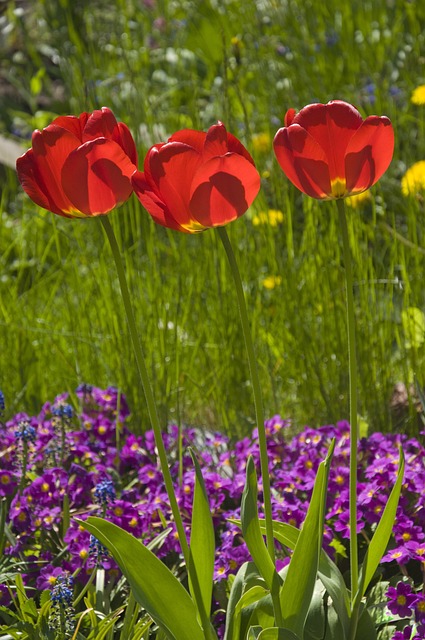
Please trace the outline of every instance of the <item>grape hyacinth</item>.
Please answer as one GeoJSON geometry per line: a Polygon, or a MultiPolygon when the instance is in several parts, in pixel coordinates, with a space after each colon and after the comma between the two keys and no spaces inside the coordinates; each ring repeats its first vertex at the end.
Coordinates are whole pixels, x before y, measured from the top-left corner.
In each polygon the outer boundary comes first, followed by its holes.
{"type": "Polygon", "coordinates": [[[51,598],[51,605],[49,617],[49,627],[56,632],[66,638],[72,637],[75,627],[75,611],[73,605],[73,577],[66,571],[58,575],[51,591],[50,600],[51,598]]]}

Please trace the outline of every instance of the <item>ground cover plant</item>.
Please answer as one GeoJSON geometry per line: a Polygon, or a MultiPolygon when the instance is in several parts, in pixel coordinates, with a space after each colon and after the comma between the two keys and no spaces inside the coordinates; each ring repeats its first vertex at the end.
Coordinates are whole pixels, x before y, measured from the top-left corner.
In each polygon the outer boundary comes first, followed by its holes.
{"type": "MultiPolygon", "coordinates": [[[[15,614],[2,607],[3,631],[20,630],[24,637],[35,637],[36,609],[40,603],[39,616],[61,637],[71,637],[78,624],[80,637],[98,637],[106,623],[111,625],[110,637],[135,637],[136,628],[126,636],[126,620],[137,613],[128,599],[128,588],[115,562],[104,547],[75,521],[98,513],[149,544],[155,543],[155,553],[179,575],[185,575],[179,559],[179,546],[165,487],[156,456],[153,431],[147,430],[143,436],[132,433],[132,419],[125,397],[114,388],[101,389],[84,384],[76,390],[77,406],[72,406],[66,393],[44,404],[37,417],[18,413],[1,431],[1,448],[4,453],[0,489],[9,507],[3,542],[1,605],[6,607],[16,600],[15,614]],[[21,599],[13,587],[17,575],[21,575],[26,596],[21,599]],[[70,582],[73,575],[71,598],[62,580],[70,582]],[[22,467],[27,468],[27,481],[22,484],[22,467]],[[25,607],[26,597],[36,604],[25,607]],[[97,614],[87,615],[89,605],[97,614]]],[[[359,447],[359,502],[358,529],[362,559],[395,481],[400,444],[405,451],[407,464],[397,516],[388,551],[384,557],[367,602],[383,638],[391,638],[396,627],[402,629],[410,622],[423,620],[423,598],[418,589],[423,580],[425,450],[418,440],[407,436],[376,433],[361,440],[359,447]],[[392,591],[404,589],[409,597],[404,608],[392,591]]],[[[259,463],[258,433],[254,433],[232,443],[224,433],[186,429],[181,433],[176,425],[170,425],[165,439],[180,509],[184,516],[185,530],[190,534],[195,476],[189,454],[179,457],[179,437],[183,438],[183,447],[195,446],[209,496],[214,524],[216,548],[214,566],[213,621],[222,635],[229,594],[229,579],[250,556],[237,525],[249,454],[259,463]]],[[[325,548],[345,573],[348,569],[348,489],[349,423],[343,422],[314,429],[306,428],[296,436],[289,422],[276,415],[266,421],[270,472],[273,489],[273,519],[299,527],[303,523],[319,465],[334,437],[337,442],[330,474],[324,540],[325,548]]],[[[324,632],[312,614],[307,622],[308,638],[324,632]]],[[[290,560],[284,544],[276,550],[280,570],[290,560]]],[[[145,630],[149,625],[142,613],[137,626],[145,630]]]]}
{"type": "MultiPolygon", "coordinates": [[[[365,249],[358,207],[369,201],[372,205],[368,239],[379,225],[391,241],[391,253],[383,252],[381,266],[397,285],[393,258],[405,248],[414,256],[414,269],[421,275],[417,214],[422,206],[422,162],[415,162],[397,181],[405,202],[409,205],[412,239],[397,231],[398,215],[393,216],[393,226],[379,219],[395,194],[384,190],[378,200],[369,188],[391,183],[391,162],[399,128],[387,115],[369,115],[377,101],[370,97],[358,109],[344,99],[321,102],[310,97],[302,109],[288,105],[285,115],[275,116],[271,105],[264,112],[247,107],[253,101],[238,67],[242,67],[243,40],[230,36],[225,26],[230,17],[219,6],[203,5],[193,18],[196,32],[203,38],[187,41],[188,50],[166,47],[165,62],[205,52],[205,42],[220,44],[220,57],[208,48],[202,76],[223,89],[216,96],[211,90],[209,108],[220,109],[228,120],[204,123],[206,93],[184,103],[187,91],[181,91],[177,111],[180,128],[165,134],[159,125],[160,109],[150,130],[141,108],[130,117],[117,118],[109,107],[95,105],[77,115],[38,114],[36,120],[14,113],[13,120],[24,136],[26,125],[33,125],[32,147],[16,161],[17,179],[34,204],[55,214],[48,248],[43,250],[42,272],[52,249],[62,260],[56,217],[81,218],[68,224],[85,226],[74,255],[80,265],[89,228],[94,247],[100,227],[108,245],[101,251],[108,275],[106,288],[102,279],[103,268],[90,262],[91,247],[85,257],[99,286],[99,301],[115,331],[110,343],[119,348],[126,379],[133,371],[136,378],[129,386],[135,400],[144,407],[136,409],[150,435],[160,475],[154,483],[164,488],[163,502],[169,505],[168,520],[159,508],[151,515],[160,520],[160,533],[151,540],[144,539],[144,531],[127,531],[137,525],[138,517],[133,510],[131,525],[118,504],[109,464],[91,488],[95,507],[72,507],[70,493],[65,489],[61,508],[53,505],[49,514],[36,510],[36,527],[52,524],[56,549],[44,556],[47,540],[37,547],[40,533],[25,530],[35,496],[25,494],[44,464],[35,467],[32,458],[36,419],[33,425],[26,415],[5,424],[6,438],[12,427],[16,441],[6,448],[4,456],[7,463],[16,449],[10,473],[4,472],[4,484],[11,487],[2,503],[2,543],[5,549],[5,589],[12,601],[6,609],[4,631],[12,637],[146,637],[149,636],[213,640],[224,633],[225,638],[304,640],[317,637],[365,640],[381,637],[423,638],[423,573],[405,569],[406,560],[417,560],[423,570],[423,507],[420,486],[406,486],[407,466],[423,453],[418,439],[423,436],[421,369],[425,319],[419,306],[412,306],[412,280],[403,254],[403,287],[409,282],[409,296],[403,296],[395,306],[392,289],[382,291],[382,307],[390,319],[380,337],[380,349],[390,347],[392,366],[386,379],[394,395],[372,405],[371,380],[377,387],[377,362],[388,369],[365,338],[363,311],[375,336],[379,319],[375,284],[388,284],[388,279],[376,280],[378,269],[373,258],[371,272],[365,272],[364,296],[359,292],[365,249]],[[276,500],[283,502],[272,483],[270,432],[275,422],[264,422],[262,379],[268,394],[292,342],[293,353],[315,352],[321,334],[311,332],[316,323],[325,327],[330,308],[338,325],[326,325],[335,340],[340,378],[336,383],[326,378],[336,373],[326,356],[326,377],[315,359],[305,371],[306,391],[316,398],[308,377],[314,373],[328,417],[339,403],[330,402],[330,388],[349,414],[349,425],[332,428],[311,479],[307,471],[315,465],[308,460],[304,469],[312,493],[299,496],[306,504],[300,523],[276,513],[276,500]],[[286,222],[286,247],[280,253],[275,239],[265,242],[274,256],[281,255],[281,273],[261,280],[272,305],[283,281],[302,275],[295,265],[297,241],[303,244],[306,231],[314,237],[314,270],[310,262],[302,274],[311,279],[303,301],[297,279],[270,333],[264,332],[268,306],[242,282],[255,272],[247,237],[228,234],[226,225],[250,217],[253,228],[286,222]],[[245,421],[248,414],[255,414],[256,436],[251,450],[239,452],[237,442],[235,460],[240,460],[244,473],[243,491],[232,506],[240,512],[227,514],[224,525],[213,519],[220,481],[209,487],[203,456],[209,433],[222,421],[222,429],[235,437],[238,423],[234,420],[242,406],[245,421]],[[199,405],[180,404],[180,391],[190,396],[181,364],[187,336],[202,323],[205,332],[196,332],[195,354],[189,366],[198,377],[203,366],[210,323],[227,327],[241,348],[237,364],[232,342],[216,355],[222,371],[228,374],[227,396],[222,393],[226,376],[212,370],[213,393],[204,409],[203,429],[186,431],[182,427],[183,412],[200,421],[199,405]],[[388,439],[398,443],[397,453],[390,452],[393,469],[389,490],[379,505],[371,500],[374,488],[361,486],[369,472],[358,465],[363,452],[359,437],[378,428],[393,406],[392,420],[386,430],[402,426],[407,435],[388,439]],[[229,522],[249,556],[245,562],[233,546],[228,567],[237,571],[235,577],[226,574],[217,612],[211,604],[219,576],[215,571],[216,533],[229,522]],[[180,249],[187,249],[193,265],[212,265],[220,277],[202,280],[233,310],[226,318],[204,304],[205,294],[187,280],[180,249]],[[178,426],[172,429],[172,440],[164,427],[171,412],[169,397],[158,407],[155,396],[159,371],[170,392],[167,342],[162,338],[165,327],[174,331],[174,382],[178,385],[177,407],[178,426]],[[167,247],[176,261],[177,303],[173,322],[152,314],[152,309],[169,311],[170,303],[158,293],[171,265],[158,254],[158,247],[167,247]],[[342,453],[347,484],[342,502],[329,504],[331,473],[345,437],[349,440],[348,452],[342,453]],[[76,536],[91,534],[79,557],[91,557],[84,567],[60,567],[62,558],[71,554],[72,540],[65,538],[73,528],[76,536]],[[26,591],[35,587],[25,582],[37,563],[50,562],[47,578],[52,589],[28,599],[26,591]],[[214,263],[205,246],[175,241],[174,232],[199,238],[213,236],[214,263]],[[262,358],[256,359],[255,337],[263,338],[279,360],[279,368],[262,358]],[[366,490],[376,518],[369,515],[367,532],[358,521],[363,513],[362,489],[366,490]],[[277,173],[272,180],[273,156],[261,170],[262,153],[265,159],[273,137],[274,156],[289,181],[277,173]],[[111,556],[127,581],[105,585],[111,556]],[[130,590],[111,612],[104,595],[112,588],[115,597],[124,583],[130,590]],[[397,539],[397,515],[408,520],[398,546],[388,550],[388,544],[397,539]],[[319,314],[310,315],[314,307],[313,289],[322,294],[318,283],[326,283],[319,314]],[[285,213],[270,206],[255,213],[256,202],[285,201],[285,213]],[[149,287],[139,276],[141,258],[153,269],[149,287]],[[292,304],[294,327],[281,332],[286,306],[292,304]],[[252,133],[252,124],[267,116],[268,130],[263,135],[252,133]],[[163,243],[146,221],[146,212],[164,229],[163,243]],[[347,565],[338,562],[345,553],[334,532],[348,539],[347,565]],[[406,495],[415,501],[415,511],[399,514],[406,495]],[[307,204],[288,185],[290,182],[320,206],[307,204]],[[15,552],[21,553],[18,573],[7,564],[15,552]],[[173,440],[177,442],[177,465],[169,461],[173,440]],[[385,567],[387,561],[399,561],[401,574],[385,567]],[[243,366],[249,381],[237,395],[243,366]],[[246,255],[247,272],[239,272],[239,254],[246,255]],[[297,343],[295,325],[301,327],[304,340],[297,343]],[[399,313],[401,333],[393,321],[393,312],[399,313]],[[190,288],[186,299],[180,269],[190,288]],[[274,330],[280,325],[280,342],[274,343],[274,330]],[[328,222],[316,235],[317,219],[328,222]],[[78,576],[86,578],[84,586],[74,586],[78,576]],[[371,364],[372,376],[365,375],[364,364],[371,364]],[[324,525],[335,516],[334,531],[324,525]],[[195,109],[181,118],[180,108],[195,109]],[[247,144],[258,145],[252,157],[247,144]],[[16,536],[13,530],[19,523],[24,527],[16,536]],[[189,469],[193,481],[183,484],[189,469]],[[184,332],[181,324],[181,308],[186,322],[184,332]],[[184,436],[192,442],[186,453],[184,436]],[[199,307],[191,306],[196,292],[199,307]],[[137,216],[143,214],[145,221],[140,226],[137,216]],[[168,535],[175,548],[167,549],[168,535]],[[28,542],[32,551],[19,549],[28,542]],[[129,352],[123,357],[122,346],[127,345],[129,352]]],[[[89,43],[95,32],[83,8],[63,3],[59,12],[46,1],[43,14],[34,11],[31,18],[56,21],[56,27],[65,17],[73,55],[58,59],[65,83],[72,87],[70,61],[77,58],[82,69],[90,56],[90,68],[94,78],[97,58],[89,43]]],[[[72,409],[63,396],[49,409],[50,436],[43,453],[63,473],[80,474],[65,457],[78,451],[80,436],[69,441],[72,409]]],[[[114,387],[105,392],[112,402],[110,421],[115,439],[113,452],[118,479],[126,474],[121,470],[121,392],[114,387]]],[[[73,318],[81,300],[81,288],[69,287],[66,268],[56,268],[70,317],[73,318]]],[[[246,8],[244,16],[261,20],[267,32],[271,15],[285,22],[281,7],[267,4],[246,8]]],[[[83,412],[100,413],[92,396],[93,387],[83,385],[76,388],[83,412]]],[[[180,5],[144,5],[147,12],[158,10],[162,20],[174,16],[173,27],[179,27],[180,5]]],[[[161,20],[147,20],[149,37],[158,27],[164,43],[175,35],[164,28],[161,20]]],[[[120,17],[130,29],[138,27],[136,8],[127,7],[120,17]]],[[[156,59],[153,52],[162,46],[147,38],[145,64],[156,59]]],[[[322,59],[320,46],[303,52],[310,64],[322,59]]],[[[32,78],[31,91],[36,94],[43,86],[43,72],[32,78]]],[[[421,106],[422,85],[414,89],[409,105],[421,106]]],[[[103,420],[94,439],[95,447],[108,430],[103,420]]],[[[275,87],[286,87],[295,103],[300,101],[290,81],[275,87]]],[[[81,370],[77,352],[70,358],[81,380],[81,370]]],[[[249,60],[250,73],[263,71],[255,59],[249,60]]],[[[382,38],[386,55],[391,46],[386,29],[382,38]]],[[[29,279],[28,290],[34,293],[42,283],[29,279]]],[[[288,64],[293,60],[293,51],[280,50],[288,64]]],[[[362,44],[363,31],[354,32],[354,44],[362,44]]],[[[13,17],[26,14],[12,9],[8,24],[13,26],[13,17]]],[[[161,77],[164,59],[151,75],[161,77]]],[[[403,25],[413,30],[408,10],[403,25]]],[[[307,17],[301,10],[291,15],[294,20],[307,17]]],[[[50,492],[48,479],[41,480],[41,489],[50,492]]],[[[375,30],[369,46],[381,41],[375,30]]],[[[18,358],[25,376],[26,358],[18,358]]],[[[334,12],[341,31],[341,11],[334,12]]],[[[97,352],[104,358],[102,339],[97,352]]],[[[295,412],[294,396],[287,399],[295,412]]],[[[264,36],[273,40],[273,28],[264,36]]],[[[269,83],[274,74],[263,73],[269,83]]],[[[263,31],[253,23],[253,33],[263,31]]],[[[204,278],[212,271],[202,268],[204,278]]],[[[63,481],[70,489],[70,482],[62,475],[63,481]]]]}

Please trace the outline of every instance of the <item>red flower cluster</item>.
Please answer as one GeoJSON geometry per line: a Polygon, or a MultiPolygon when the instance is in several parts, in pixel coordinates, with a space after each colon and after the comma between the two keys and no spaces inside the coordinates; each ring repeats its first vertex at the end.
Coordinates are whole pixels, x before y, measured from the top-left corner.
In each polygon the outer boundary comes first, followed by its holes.
{"type": "MultiPolygon", "coordinates": [[[[187,233],[196,233],[207,228],[225,225],[243,215],[255,199],[260,187],[260,178],[252,158],[244,146],[219,123],[210,127],[207,133],[188,129],[182,130],[171,136],[167,142],[154,145],[146,155],[143,172],[137,171],[137,155],[134,141],[127,126],[117,122],[112,112],[104,107],[89,114],[59,117],[43,130],[34,132],[31,149],[17,160],[17,172],[23,188],[35,203],[57,214],[67,217],[87,217],[105,214],[129,198],[133,190],[143,205],[158,224],[187,233]]],[[[289,179],[304,193],[317,199],[335,199],[362,192],[377,182],[391,163],[394,145],[394,131],[387,117],[370,116],[364,120],[351,104],[337,100],[325,104],[310,104],[297,113],[291,108],[285,116],[285,126],[278,131],[274,140],[274,149],[279,163],[289,179]]]]}
{"type": "Polygon", "coordinates": [[[45,129],[33,133],[31,149],[17,160],[18,177],[25,191],[36,204],[59,215],[67,217],[88,217],[106,214],[129,198],[133,190],[156,222],[173,229],[191,233],[211,227],[224,225],[242,215],[252,203],[260,189],[260,179],[251,156],[239,141],[220,123],[211,127],[207,133],[190,130],[177,131],[167,142],[153,146],[146,156],[144,173],[137,171],[137,155],[134,141],[127,126],[117,122],[112,112],[105,107],[90,114],[84,113],[79,116],[64,116],[57,118],[45,129]]]}

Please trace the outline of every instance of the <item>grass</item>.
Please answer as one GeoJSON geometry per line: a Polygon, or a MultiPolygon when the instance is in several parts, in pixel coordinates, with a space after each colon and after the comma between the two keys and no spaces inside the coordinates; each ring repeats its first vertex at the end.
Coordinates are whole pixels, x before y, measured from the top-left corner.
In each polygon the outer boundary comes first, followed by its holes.
{"type": "MultiPolygon", "coordinates": [[[[149,146],[183,127],[205,129],[219,119],[251,150],[263,179],[263,187],[251,211],[228,228],[243,278],[259,364],[266,415],[277,413],[293,418],[295,426],[331,422],[348,416],[344,280],[336,207],[301,196],[287,181],[273,157],[271,143],[287,108],[338,98],[357,104],[363,114],[388,114],[396,130],[396,150],[390,170],[373,190],[372,200],[351,211],[349,220],[354,266],[359,372],[359,414],[372,430],[404,429],[417,434],[417,417],[413,396],[404,413],[391,414],[390,399],[396,382],[425,384],[423,332],[409,346],[402,312],[412,307],[424,312],[424,202],[401,195],[400,180],[407,167],[425,157],[424,108],[410,104],[410,92],[425,81],[424,64],[425,9],[416,3],[312,2],[138,2],[131,0],[80,2],[45,0],[19,12],[10,1],[4,14],[8,32],[0,44],[10,57],[0,67],[4,86],[13,88],[0,109],[0,131],[25,136],[35,127],[45,126],[56,113],[78,113],[107,105],[130,126],[137,140],[141,163],[149,146]],[[282,210],[285,219],[278,226],[252,224],[255,214],[270,209],[282,210]],[[281,276],[274,290],[263,286],[267,276],[281,276]],[[257,143],[259,133],[271,139],[264,149],[257,143]],[[40,38],[29,37],[35,28],[40,38]]],[[[20,410],[36,413],[44,399],[84,381],[101,386],[116,385],[128,394],[140,431],[147,426],[147,416],[119,296],[111,255],[98,220],[69,221],[37,209],[22,192],[13,172],[4,170],[1,195],[0,380],[10,414],[20,410]]],[[[127,273],[153,387],[163,420],[205,425],[241,436],[251,428],[254,414],[249,374],[230,275],[222,247],[214,231],[191,237],[155,226],[134,196],[110,217],[125,255],[127,273]]]]}

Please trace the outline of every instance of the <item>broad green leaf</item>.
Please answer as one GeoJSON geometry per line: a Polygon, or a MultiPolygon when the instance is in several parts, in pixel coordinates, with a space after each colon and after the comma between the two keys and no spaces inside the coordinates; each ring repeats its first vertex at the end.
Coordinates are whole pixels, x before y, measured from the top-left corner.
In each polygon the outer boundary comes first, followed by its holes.
{"type": "Polygon", "coordinates": [[[248,459],[246,470],[246,482],[243,493],[241,507],[241,520],[243,537],[256,566],[271,591],[276,590],[281,582],[280,578],[271,559],[261,533],[258,512],[258,486],[255,465],[251,455],[248,459]]]}
{"type": "Polygon", "coordinates": [[[300,640],[299,636],[294,633],[288,629],[276,627],[270,627],[263,630],[258,636],[258,640],[300,640]]]}
{"type": "MultiPolygon", "coordinates": [[[[318,572],[318,576],[331,597],[346,636],[348,635],[350,611],[350,603],[349,594],[343,577],[337,566],[331,559],[323,549],[320,554],[318,572]]],[[[296,545],[300,531],[294,526],[276,521],[273,521],[273,527],[274,537],[282,544],[290,549],[294,549],[296,545]]],[[[263,535],[265,534],[266,530],[264,519],[260,519],[260,528],[263,535]]],[[[241,527],[241,521],[236,519],[229,519],[229,521],[241,527]]]]}
{"type": "Polygon", "coordinates": [[[399,500],[404,474],[405,461],[403,452],[400,448],[400,455],[398,472],[396,481],[389,497],[381,518],[377,526],[367,551],[360,571],[359,582],[359,589],[353,603],[353,608],[362,599],[377,568],[386,550],[392,531],[395,520],[396,512],[399,500]]]}
{"type": "Polygon", "coordinates": [[[177,579],[163,563],[137,539],[119,527],[107,521],[97,517],[89,517],[86,521],[77,521],[109,549],[130,584],[135,598],[172,640],[204,640],[204,634],[197,621],[197,613],[196,608],[189,594],[177,579]]]}
{"type": "MultiPolygon", "coordinates": [[[[318,576],[332,599],[334,607],[340,620],[346,637],[348,634],[350,610],[350,603],[348,591],[343,577],[337,566],[331,559],[326,552],[322,549],[320,554],[318,570],[318,576]]],[[[284,545],[294,550],[299,534],[299,529],[288,524],[273,521],[273,529],[275,538],[284,545]]],[[[260,520],[260,526],[263,533],[265,532],[265,524],[264,520],[260,520]]]]}
{"type": "MultiPolygon", "coordinates": [[[[215,539],[214,528],[207,494],[200,467],[194,453],[190,451],[195,468],[195,484],[192,517],[190,543],[190,558],[194,564],[206,617],[210,618],[210,612],[212,600],[215,550],[215,539]]],[[[189,577],[189,586],[193,599],[194,597],[193,586],[189,577]]]]}
{"type": "Polygon", "coordinates": [[[257,568],[253,562],[245,562],[239,569],[233,581],[228,602],[226,616],[226,624],[224,640],[239,640],[238,636],[234,633],[234,616],[237,605],[245,592],[255,586],[260,586],[264,588],[266,585],[263,579],[259,574],[257,568]]]}
{"type": "Polygon", "coordinates": [[[257,639],[260,634],[262,630],[263,629],[259,626],[258,625],[254,626],[251,626],[248,632],[247,640],[257,640],[257,639]]]}
{"type": "Polygon", "coordinates": [[[292,631],[301,638],[303,637],[303,629],[313,594],[315,586],[321,552],[329,470],[335,444],[333,440],[324,461],[320,463],[317,474],[309,507],[291,558],[286,578],[280,592],[280,598],[284,627],[292,631]]]}
{"type": "Polygon", "coordinates": [[[270,593],[256,602],[246,607],[242,610],[241,621],[241,628],[240,637],[236,640],[241,640],[248,637],[250,628],[255,627],[259,627],[263,629],[275,626],[275,615],[271,595],[270,593]]]}
{"type": "Polygon", "coordinates": [[[254,586],[244,593],[239,600],[235,608],[234,613],[233,636],[234,640],[238,640],[240,636],[241,620],[241,614],[243,609],[255,603],[270,592],[262,586],[256,585],[258,586],[254,586]]]}

